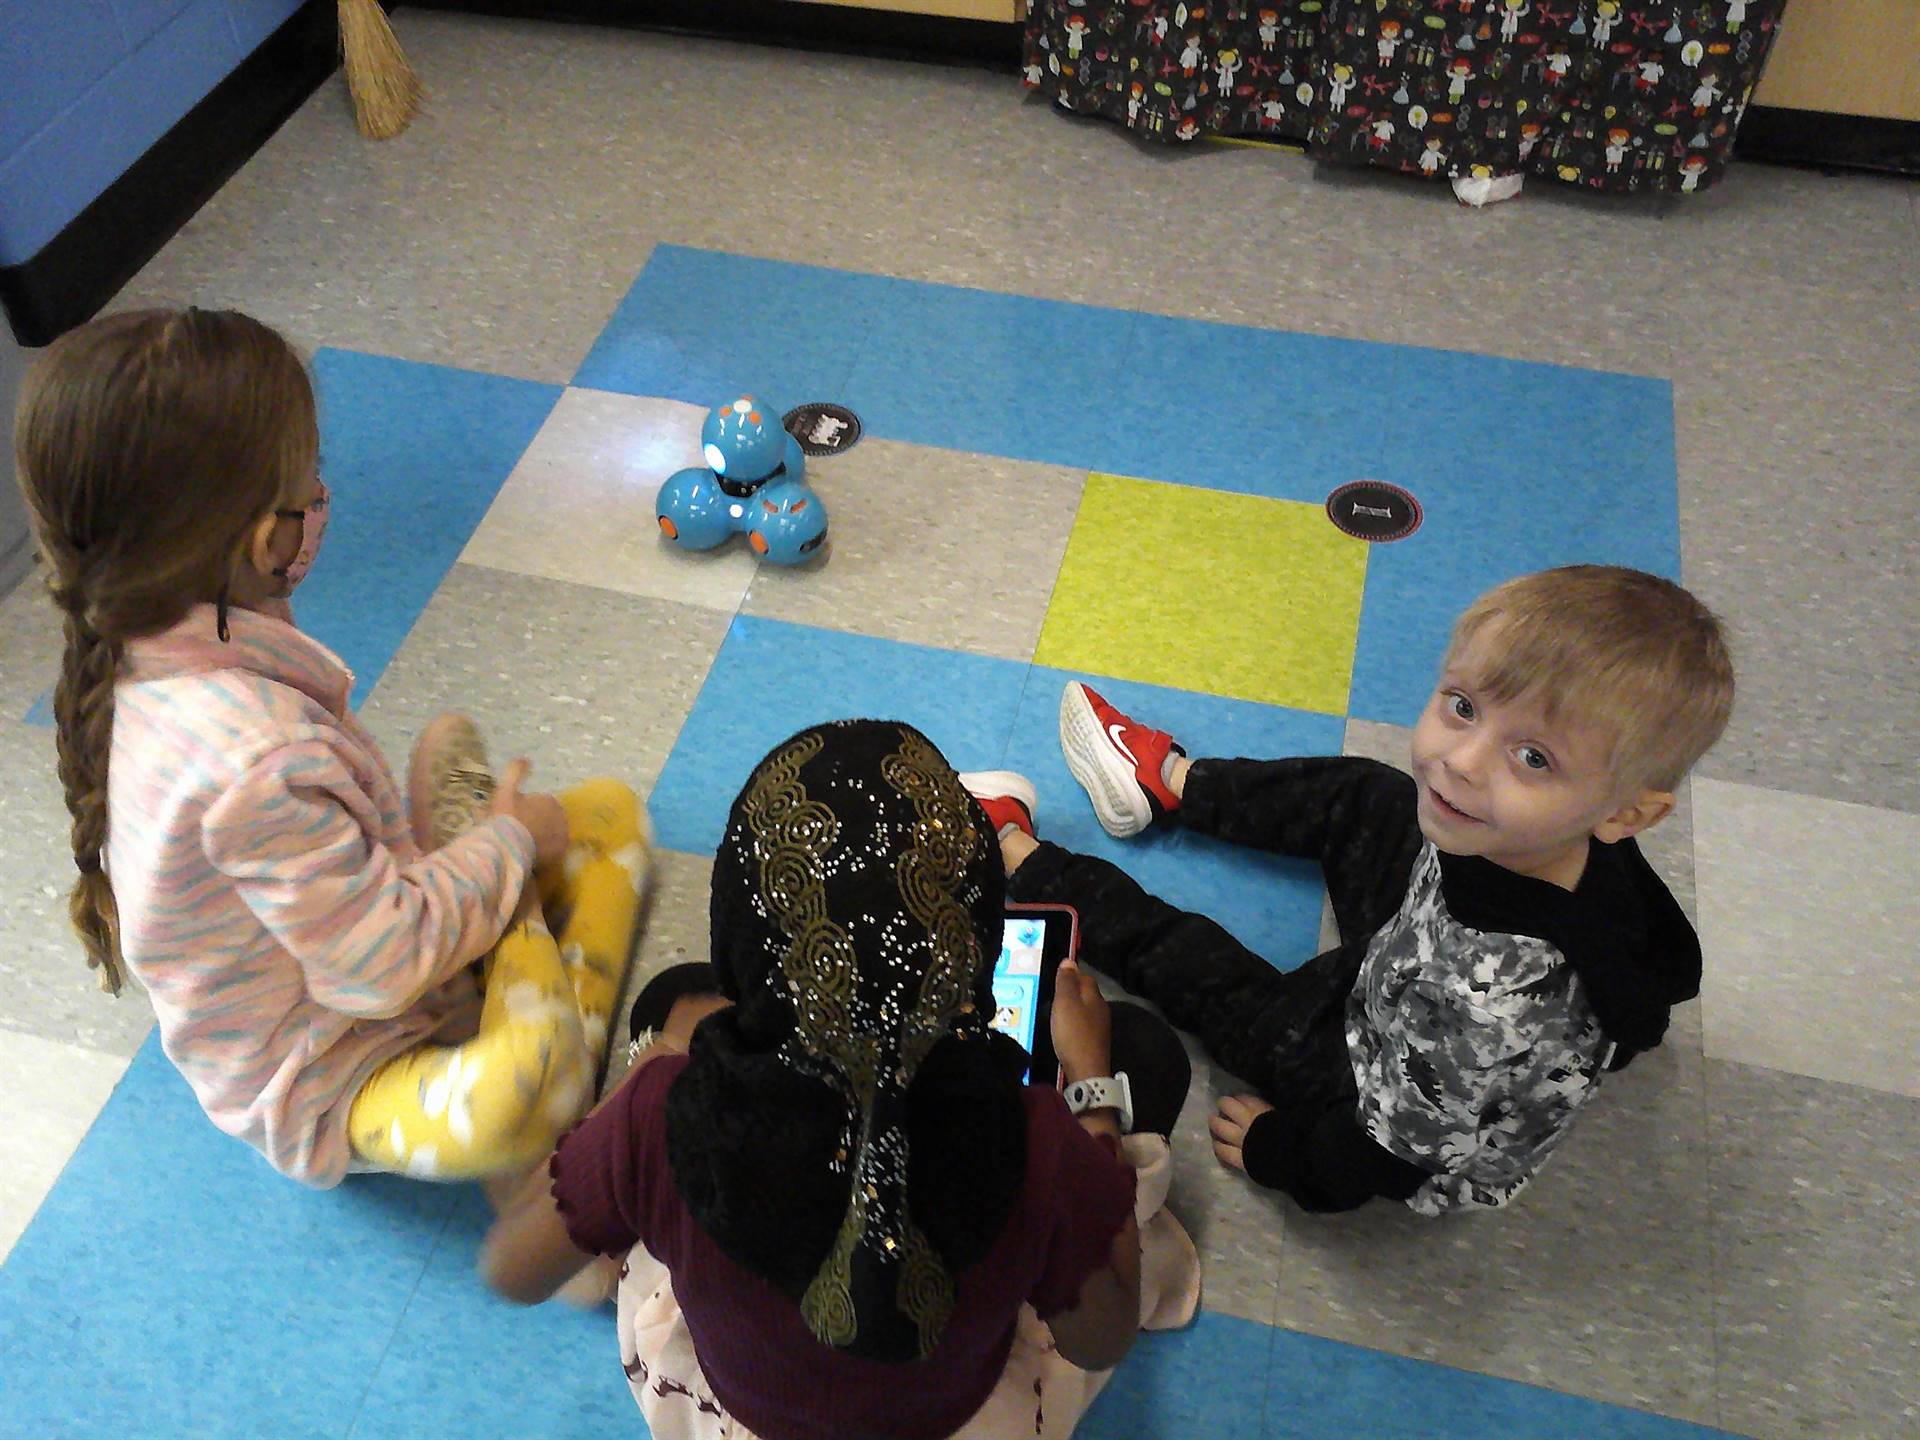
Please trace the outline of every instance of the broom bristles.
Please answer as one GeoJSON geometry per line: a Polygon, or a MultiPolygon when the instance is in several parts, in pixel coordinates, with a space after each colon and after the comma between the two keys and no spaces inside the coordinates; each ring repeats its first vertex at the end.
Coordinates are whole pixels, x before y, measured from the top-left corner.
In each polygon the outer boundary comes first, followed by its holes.
{"type": "Polygon", "coordinates": [[[359,130],[370,139],[388,139],[404,131],[419,111],[423,91],[378,0],[338,0],[340,39],[345,71],[359,130]]]}

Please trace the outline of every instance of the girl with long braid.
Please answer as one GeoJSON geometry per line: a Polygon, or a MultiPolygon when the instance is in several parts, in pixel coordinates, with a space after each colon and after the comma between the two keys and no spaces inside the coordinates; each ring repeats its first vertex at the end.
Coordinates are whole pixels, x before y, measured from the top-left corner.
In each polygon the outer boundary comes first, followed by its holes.
{"type": "Polygon", "coordinates": [[[78,877],[69,907],[90,963],[113,994],[130,971],[151,996],[164,1048],[212,1120],[296,1180],[329,1187],[353,1169],[384,1169],[449,1180],[525,1170],[585,1108],[631,945],[645,855],[638,805],[627,787],[601,780],[560,797],[522,794],[523,761],[495,785],[471,722],[447,716],[431,727],[414,759],[412,815],[376,744],[347,708],[353,679],[334,655],[294,626],[287,599],[313,562],[331,502],[317,471],[318,425],[311,381],[286,340],[246,315],[189,310],[114,314],[56,340],[26,378],[16,422],[17,470],[67,641],[53,709],[78,877]],[[546,928],[542,898],[568,915],[559,944],[546,928]],[[469,971],[487,955],[482,984],[469,971]]]}

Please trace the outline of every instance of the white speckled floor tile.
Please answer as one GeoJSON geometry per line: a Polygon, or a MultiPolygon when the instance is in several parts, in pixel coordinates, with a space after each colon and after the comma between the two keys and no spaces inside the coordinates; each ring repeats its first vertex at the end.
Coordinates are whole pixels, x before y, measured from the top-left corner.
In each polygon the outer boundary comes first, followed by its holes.
{"type": "Polygon", "coordinates": [[[762,565],[747,592],[746,614],[1025,661],[1032,657],[1085,483],[1085,473],[1055,467],[867,438],[841,456],[811,464],[807,476],[830,513],[828,552],[822,561],[796,567],[762,565]]]}
{"type": "Polygon", "coordinates": [[[462,556],[467,563],[734,613],[757,569],[754,555],[738,539],[706,553],[688,551],[666,540],[658,528],[654,506],[659,486],[678,469],[701,464],[700,432],[706,410],[694,404],[568,388],[500,491],[462,556]]]}
{"type": "Polygon", "coordinates": [[[0,1263],[3,1263],[121,1077],[129,1058],[50,1040],[0,1024],[0,1092],[7,1096],[8,1122],[0,1131],[0,1263]]]}
{"type": "Polygon", "coordinates": [[[1713,1059],[1738,1061],[1920,1098],[1920,974],[1914,965],[1915,934],[1920,931],[1920,816],[1709,780],[1694,783],[1700,925],[1707,959],[1703,998],[1706,1052],[1713,1059]]]}

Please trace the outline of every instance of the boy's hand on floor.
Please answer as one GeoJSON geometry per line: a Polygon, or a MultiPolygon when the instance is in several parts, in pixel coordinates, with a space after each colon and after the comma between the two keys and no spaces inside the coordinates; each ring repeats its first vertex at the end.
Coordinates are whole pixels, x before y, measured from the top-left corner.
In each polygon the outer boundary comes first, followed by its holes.
{"type": "Polygon", "coordinates": [[[1218,1113],[1209,1121],[1215,1155],[1223,1165],[1245,1171],[1242,1149],[1247,1131],[1258,1117],[1273,1110],[1274,1106],[1252,1095],[1225,1097],[1219,1103],[1218,1113]]]}
{"type": "Polygon", "coordinates": [[[533,836],[536,852],[536,866],[543,867],[556,865],[565,859],[571,840],[568,820],[559,800],[551,794],[522,794],[522,787],[532,767],[526,759],[517,759],[508,766],[497,785],[492,806],[492,815],[510,815],[520,820],[533,836]]]}

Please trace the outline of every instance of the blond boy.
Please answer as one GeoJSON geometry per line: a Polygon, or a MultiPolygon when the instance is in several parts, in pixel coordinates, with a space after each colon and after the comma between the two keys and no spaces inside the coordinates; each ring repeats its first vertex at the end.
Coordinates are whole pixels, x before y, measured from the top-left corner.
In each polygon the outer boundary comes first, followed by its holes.
{"type": "Polygon", "coordinates": [[[1413,732],[1411,776],[1369,760],[1189,760],[1167,734],[1136,723],[1077,682],[1062,696],[1062,746],[1106,830],[1120,837],[1175,818],[1198,832],[1322,863],[1342,944],[1293,971],[1279,972],[1212,922],[1150,897],[1116,866],[1036,840],[1031,785],[1004,772],[971,779],[999,832],[1013,899],[1073,903],[1082,917],[1084,958],[1194,1032],[1221,1067],[1256,1083],[1263,1095],[1225,1098],[1211,1124],[1218,1158],[1316,1211],[1346,1210],[1384,1196],[1428,1215],[1507,1204],[1542,1165],[1608,1073],[1662,1040],[1671,1007],[1697,994],[1701,963],[1697,936],[1633,839],[1670,813],[1680,781],[1726,727],[1734,674],[1718,622],[1688,591],[1657,577],[1616,567],[1578,566],[1523,577],[1495,588],[1460,617],[1435,691],[1413,732]]]}

